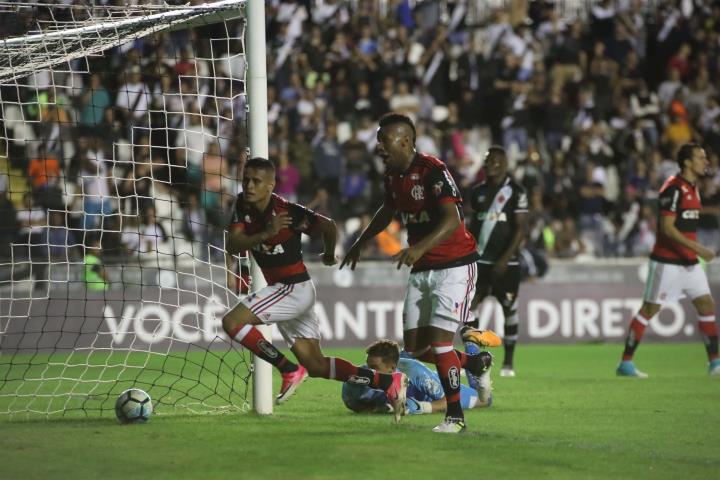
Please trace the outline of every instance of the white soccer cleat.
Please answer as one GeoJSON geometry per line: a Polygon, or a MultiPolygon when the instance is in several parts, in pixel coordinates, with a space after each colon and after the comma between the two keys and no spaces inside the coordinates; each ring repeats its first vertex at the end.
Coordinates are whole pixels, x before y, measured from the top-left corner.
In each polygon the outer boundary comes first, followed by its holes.
{"type": "Polygon", "coordinates": [[[455,434],[460,433],[464,431],[466,427],[464,419],[453,418],[451,417],[446,417],[442,423],[435,427],[431,430],[436,433],[450,433],[455,434]]]}
{"type": "Polygon", "coordinates": [[[500,376],[503,377],[509,377],[511,378],[516,376],[516,374],[513,368],[509,366],[502,366],[502,367],[500,371],[500,376]]]}

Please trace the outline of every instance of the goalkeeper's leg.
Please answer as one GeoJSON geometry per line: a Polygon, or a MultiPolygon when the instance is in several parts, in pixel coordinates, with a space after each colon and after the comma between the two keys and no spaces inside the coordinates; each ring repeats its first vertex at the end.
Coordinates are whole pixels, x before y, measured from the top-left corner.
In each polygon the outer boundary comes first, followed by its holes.
{"type": "MultiPolygon", "coordinates": [[[[402,372],[388,373],[381,373],[372,369],[357,366],[342,358],[325,356],[320,347],[319,338],[295,338],[291,349],[301,364],[306,367],[310,376],[352,383],[385,391],[395,413],[395,420],[399,421],[400,416],[406,413],[405,403],[406,399],[406,391],[408,384],[407,376],[402,372]]],[[[293,341],[287,329],[293,325],[278,325],[286,339],[293,341]]]]}

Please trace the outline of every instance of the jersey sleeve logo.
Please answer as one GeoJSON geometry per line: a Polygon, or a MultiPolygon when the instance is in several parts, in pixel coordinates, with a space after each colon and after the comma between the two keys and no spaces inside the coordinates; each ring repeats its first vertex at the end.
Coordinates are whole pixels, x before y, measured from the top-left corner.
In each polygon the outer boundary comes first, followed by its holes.
{"type": "Polygon", "coordinates": [[[415,185],[411,190],[411,195],[414,200],[423,200],[424,198],[424,189],[422,185],[415,185]]]}
{"type": "Polygon", "coordinates": [[[437,181],[433,186],[433,194],[437,197],[441,195],[443,186],[443,182],[441,181],[437,181]]]}
{"type": "Polygon", "coordinates": [[[529,208],[528,207],[528,201],[527,194],[522,192],[519,196],[518,201],[518,208],[525,209],[529,208]]]}
{"type": "Polygon", "coordinates": [[[452,196],[457,197],[458,195],[454,180],[453,180],[448,171],[449,170],[445,170],[444,169],[443,174],[451,190],[452,194],[452,196]]]}

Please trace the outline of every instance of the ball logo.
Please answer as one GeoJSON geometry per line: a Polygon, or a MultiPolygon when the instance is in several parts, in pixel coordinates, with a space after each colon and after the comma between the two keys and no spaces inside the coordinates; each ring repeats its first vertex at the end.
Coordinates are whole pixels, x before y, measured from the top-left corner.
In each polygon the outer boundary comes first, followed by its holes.
{"type": "Polygon", "coordinates": [[[276,358],[279,352],[269,343],[265,340],[260,340],[257,344],[258,348],[266,355],[272,359],[276,358]]]}
{"type": "Polygon", "coordinates": [[[413,199],[418,201],[424,199],[424,189],[422,185],[414,185],[411,191],[411,195],[413,199]]]}
{"type": "Polygon", "coordinates": [[[448,374],[449,384],[452,389],[460,389],[460,376],[458,368],[455,366],[453,366],[449,369],[448,374]]]}

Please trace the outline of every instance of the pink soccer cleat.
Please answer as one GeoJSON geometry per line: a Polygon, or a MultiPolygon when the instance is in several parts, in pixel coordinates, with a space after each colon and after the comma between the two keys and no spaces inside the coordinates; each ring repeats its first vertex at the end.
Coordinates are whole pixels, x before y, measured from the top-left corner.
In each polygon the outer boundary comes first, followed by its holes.
{"type": "Polygon", "coordinates": [[[287,373],[282,374],[282,383],[280,392],[276,398],[275,404],[279,405],[287,401],[288,399],[306,379],[308,376],[308,370],[303,366],[299,364],[297,370],[287,373]]]}
{"type": "Polygon", "coordinates": [[[406,395],[409,382],[407,376],[401,372],[396,372],[392,374],[393,378],[392,384],[390,386],[386,391],[388,401],[393,408],[395,423],[399,423],[402,415],[405,415],[406,411],[406,395]]]}

